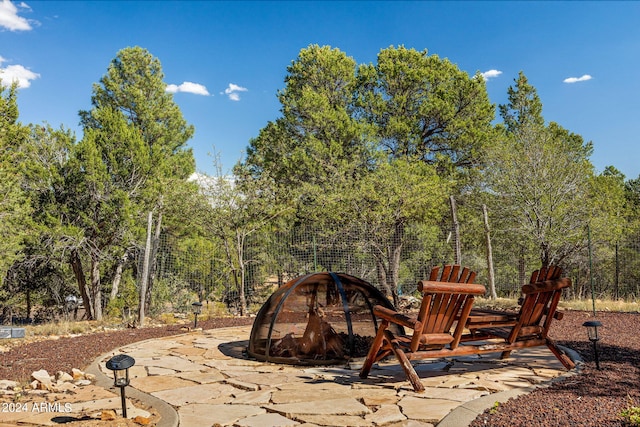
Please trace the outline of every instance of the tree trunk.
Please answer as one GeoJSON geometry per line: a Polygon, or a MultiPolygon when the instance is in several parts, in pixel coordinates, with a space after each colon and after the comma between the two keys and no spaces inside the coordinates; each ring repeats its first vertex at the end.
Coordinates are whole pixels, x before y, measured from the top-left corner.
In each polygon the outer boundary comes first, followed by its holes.
{"type": "Polygon", "coordinates": [[[518,275],[519,285],[520,287],[525,285],[528,281],[529,280],[526,276],[526,272],[525,257],[524,259],[525,253],[525,248],[522,246],[520,246],[520,250],[518,262],[518,275]]]}
{"type": "Polygon", "coordinates": [[[153,212],[149,210],[148,214],[147,235],[144,256],[143,270],[141,276],[139,295],[139,302],[138,321],[139,327],[143,327],[145,318],[145,305],[147,286],[149,271],[149,261],[151,250],[151,241],[152,219],[153,212]]]}
{"type": "Polygon", "coordinates": [[[240,271],[239,295],[240,303],[240,315],[245,317],[247,310],[246,298],[245,293],[245,274],[246,270],[244,260],[244,238],[238,232],[236,240],[238,263],[240,271]]]}
{"type": "Polygon", "coordinates": [[[387,279],[388,285],[391,290],[394,305],[398,304],[399,271],[400,269],[401,255],[404,237],[404,223],[400,222],[396,222],[394,226],[394,233],[390,243],[389,262],[387,273],[387,279]]]}
{"type": "Polygon", "coordinates": [[[377,274],[380,289],[384,296],[391,301],[393,301],[393,293],[387,279],[388,274],[384,262],[384,258],[379,255],[380,254],[375,253],[374,255],[376,266],[376,276],[377,274]]]}
{"type": "Polygon", "coordinates": [[[460,238],[460,231],[459,224],[457,218],[457,212],[455,198],[452,196],[450,196],[450,202],[452,219],[454,230],[455,257],[455,264],[461,265],[462,261],[461,249],[460,238]]]}
{"type": "MultiPolygon", "coordinates": [[[[225,252],[227,257],[227,261],[230,268],[232,277],[234,282],[234,287],[239,293],[240,289],[240,286],[238,282],[238,270],[234,262],[231,250],[229,246],[229,243],[227,239],[224,240],[225,252]]],[[[229,309],[236,304],[230,292],[227,297],[228,303],[228,307],[229,309]]],[[[237,308],[240,310],[241,312],[241,308],[237,308]]]]}
{"type": "Polygon", "coordinates": [[[486,250],[488,273],[488,278],[491,297],[493,300],[497,299],[497,295],[495,287],[495,278],[493,261],[492,254],[492,250],[490,232],[487,209],[485,204],[482,205],[485,232],[486,242],[486,250]]]}
{"type": "Polygon", "coordinates": [[[26,310],[26,317],[29,321],[31,318],[32,303],[31,300],[31,290],[27,288],[26,291],[26,305],[27,303],[26,310]]]}
{"type": "Polygon", "coordinates": [[[540,245],[541,255],[541,260],[542,268],[547,268],[550,264],[550,249],[548,243],[544,242],[543,241],[540,245]]]}
{"type": "Polygon", "coordinates": [[[91,294],[91,298],[93,302],[93,316],[94,320],[100,321],[103,317],[102,310],[102,295],[100,277],[100,269],[99,271],[100,264],[99,257],[97,254],[91,256],[91,286],[90,290],[91,294]]]}
{"type": "Polygon", "coordinates": [[[114,276],[112,283],[112,287],[109,298],[109,301],[113,301],[117,297],[119,290],[119,285],[121,281],[124,266],[127,261],[129,257],[128,249],[127,251],[126,249],[124,255],[118,260],[115,271],[114,276]]]}
{"type": "Polygon", "coordinates": [[[78,288],[82,299],[85,310],[86,316],[88,320],[94,320],[93,301],[89,297],[89,293],[87,289],[86,278],[82,266],[82,262],[80,258],[79,254],[77,250],[72,250],[70,257],[70,263],[75,277],[78,284],[78,288]]]}

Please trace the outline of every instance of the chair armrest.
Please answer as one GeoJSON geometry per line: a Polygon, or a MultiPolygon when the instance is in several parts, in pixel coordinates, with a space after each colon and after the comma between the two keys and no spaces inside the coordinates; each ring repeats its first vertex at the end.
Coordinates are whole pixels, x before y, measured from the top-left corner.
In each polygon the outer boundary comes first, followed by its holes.
{"type": "Polygon", "coordinates": [[[558,279],[548,280],[541,282],[527,284],[522,287],[522,293],[526,295],[529,294],[541,292],[547,292],[564,289],[565,288],[571,287],[572,283],[568,277],[558,279]]]}
{"type": "Polygon", "coordinates": [[[484,285],[479,284],[444,282],[423,280],[418,282],[417,287],[418,291],[425,293],[435,293],[458,294],[483,295],[486,293],[486,289],[484,285]]]}
{"type": "Polygon", "coordinates": [[[374,315],[390,322],[396,324],[413,329],[419,328],[421,324],[416,318],[412,318],[396,311],[380,305],[376,305],[374,308],[374,315]]]}

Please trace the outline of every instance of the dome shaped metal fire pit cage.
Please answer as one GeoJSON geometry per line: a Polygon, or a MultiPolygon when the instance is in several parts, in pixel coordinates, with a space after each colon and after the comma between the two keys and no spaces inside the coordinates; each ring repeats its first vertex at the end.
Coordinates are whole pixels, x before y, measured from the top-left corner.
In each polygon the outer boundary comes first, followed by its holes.
{"type": "MultiPolygon", "coordinates": [[[[258,360],[279,363],[311,365],[337,364],[344,363],[352,357],[365,357],[379,326],[372,310],[375,305],[381,305],[393,309],[391,302],[376,288],[362,279],[342,273],[323,272],[309,274],[292,279],[273,293],[259,311],[253,325],[247,353],[258,360]]],[[[396,324],[390,326],[395,326],[394,333],[403,333],[396,324]]]]}

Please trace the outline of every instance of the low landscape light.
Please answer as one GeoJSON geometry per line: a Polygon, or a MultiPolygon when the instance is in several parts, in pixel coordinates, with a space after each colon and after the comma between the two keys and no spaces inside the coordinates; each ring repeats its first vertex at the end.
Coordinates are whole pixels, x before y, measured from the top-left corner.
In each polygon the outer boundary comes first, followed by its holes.
{"type": "Polygon", "coordinates": [[[597,343],[600,339],[598,332],[598,328],[602,326],[602,322],[595,320],[583,322],[583,326],[587,328],[588,338],[593,344],[594,352],[594,357],[597,369],[600,370],[598,350],[597,343]]]}
{"type": "Polygon", "coordinates": [[[194,302],[192,305],[192,309],[195,317],[194,318],[194,329],[198,328],[197,327],[197,319],[202,310],[202,303],[200,302],[194,302]]]}
{"type": "Polygon", "coordinates": [[[114,372],[114,386],[119,387],[121,391],[121,398],[123,418],[127,418],[125,391],[125,387],[130,384],[129,372],[129,368],[135,365],[135,360],[130,356],[124,354],[120,354],[113,357],[106,362],[106,367],[114,372]]]}

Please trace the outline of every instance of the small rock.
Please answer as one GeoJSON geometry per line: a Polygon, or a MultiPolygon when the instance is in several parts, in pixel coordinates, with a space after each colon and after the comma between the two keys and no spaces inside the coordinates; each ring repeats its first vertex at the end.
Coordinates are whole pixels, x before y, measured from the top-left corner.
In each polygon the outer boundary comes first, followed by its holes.
{"type": "Polygon", "coordinates": [[[73,377],[67,373],[62,371],[58,371],[56,374],[56,380],[60,382],[71,381],[73,381],[73,377]]]}
{"type": "Polygon", "coordinates": [[[53,387],[52,391],[57,392],[63,392],[72,391],[76,389],[77,387],[76,385],[69,382],[59,382],[53,387]]]}
{"type": "Polygon", "coordinates": [[[45,385],[50,387],[52,385],[52,381],[51,377],[46,370],[43,369],[38,371],[34,371],[31,375],[32,379],[33,379],[45,385]]]}
{"type": "Polygon", "coordinates": [[[73,368],[72,370],[72,374],[71,374],[74,380],[84,379],[85,375],[84,372],[76,368],[73,368]]]}
{"type": "Polygon", "coordinates": [[[35,389],[34,390],[46,391],[48,392],[52,390],[53,389],[53,385],[49,385],[42,383],[38,382],[35,389]]]}
{"type": "Polygon", "coordinates": [[[6,380],[0,380],[0,390],[13,390],[16,386],[17,388],[18,384],[16,381],[6,380]]]}
{"type": "Polygon", "coordinates": [[[149,425],[151,421],[150,420],[149,418],[141,416],[137,416],[132,420],[136,423],[142,425],[149,425]]]}
{"type": "Polygon", "coordinates": [[[103,410],[101,413],[100,419],[103,421],[112,421],[116,419],[116,412],[113,410],[103,410]]]}

